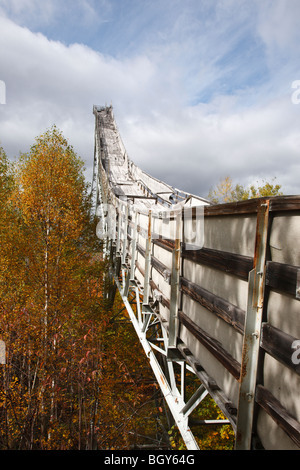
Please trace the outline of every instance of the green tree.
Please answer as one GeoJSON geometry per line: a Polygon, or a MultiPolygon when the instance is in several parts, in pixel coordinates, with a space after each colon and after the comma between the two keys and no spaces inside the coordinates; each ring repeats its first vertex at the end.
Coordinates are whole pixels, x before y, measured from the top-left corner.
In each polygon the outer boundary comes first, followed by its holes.
{"type": "Polygon", "coordinates": [[[208,195],[208,198],[213,204],[232,202],[251,199],[253,198],[282,195],[281,189],[281,185],[275,183],[276,177],[270,182],[263,180],[262,184],[258,183],[249,185],[248,187],[238,184],[237,183],[234,187],[231,177],[227,176],[220,181],[215,188],[211,188],[208,195]]]}

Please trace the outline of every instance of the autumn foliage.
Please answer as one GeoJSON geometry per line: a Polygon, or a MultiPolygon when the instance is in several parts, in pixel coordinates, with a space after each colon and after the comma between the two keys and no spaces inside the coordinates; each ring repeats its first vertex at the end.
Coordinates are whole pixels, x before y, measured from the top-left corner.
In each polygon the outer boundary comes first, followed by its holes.
{"type": "MultiPolygon", "coordinates": [[[[83,163],[55,126],[37,138],[29,153],[21,156],[15,164],[10,163],[0,146],[0,339],[6,345],[6,364],[0,364],[0,449],[35,450],[55,450],[167,448],[185,449],[184,444],[166,407],[148,362],[127,315],[121,298],[116,295],[113,307],[104,292],[107,288],[106,265],[102,258],[100,241],[96,236],[96,220],[92,217],[90,192],[84,178],[83,163]]],[[[232,448],[233,434],[229,425],[208,430],[200,429],[197,434],[200,448],[232,448]]],[[[223,417],[212,400],[208,400],[194,415],[201,419],[223,417]]]]}
{"type": "Polygon", "coordinates": [[[262,183],[257,182],[252,184],[247,187],[239,184],[234,185],[231,177],[227,176],[219,181],[215,188],[211,188],[208,195],[208,199],[214,204],[223,203],[227,203],[257,198],[261,197],[276,196],[282,195],[281,188],[281,184],[275,184],[276,178],[273,178],[272,182],[270,182],[263,180],[262,183]]]}
{"type": "Polygon", "coordinates": [[[130,343],[131,355],[138,346],[122,314],[115,316],[122,308],[117,300],[112,311],[103,297],[103,278],[106,267],[101,259],[99,243],[95,236],[95,225],[91,215],[88,188],[84,180],[82,163],[59,131],[54,127],[38,138],[29,153],[22,156],[14,167],[10,165],[2,149],[0,155],[1,240],[0,247],[0,338],[6,344],[6,364],[0,366],[0,449],[91,449],[128,448],[136,442],[138,433],[145,434],[154,409],[153,403],[158,391],[153,379],[144,381],[143,374],[147,377],[149,371],[143,361],[143,354],[135,354],[142,359],[133,365],[126,357],[130,343]]]}

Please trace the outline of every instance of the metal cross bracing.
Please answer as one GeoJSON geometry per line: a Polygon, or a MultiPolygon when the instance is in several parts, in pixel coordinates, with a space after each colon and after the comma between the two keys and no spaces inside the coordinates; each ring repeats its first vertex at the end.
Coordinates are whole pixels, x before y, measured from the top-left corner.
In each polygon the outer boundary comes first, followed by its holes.
{"type": "MultiPolygon", "coordinates": [[[[107,149],[107,136],[102,127],[108,124],[100,117],[101,126],[95,129],[95,157],[94,172],[97,191],[98,213],[101,222],[106,222],[106,226],[101,227],[100,238],[104,238],[104,253],[111,261],[110,276],[114,279],[137,335],[149,360],[153,372],[188,450],[200,449],[189,425],[189,417],[191,413],[209,393],[201,382],[194,394],[186,401],[186,392],[185,388],[187,371],[196,374],[177,347],[180,259],[180,249],[182,234],[182,208],[169,214],[176,219],[175,247],[173,251],[172,271],[164,273],[171,286],[170,302],[163,298],[163,294],[157,289],[151,277],[151,255],[153,228],[153,218],[163,220],[164,207],[171,208],[175,202],[186,200],[190,196],[167,186],[159,194],[155,194],[143,181],[138,180],[138,192],[134,187],[134,194],[128,195],[125,201],[120,197],[116,197],[116,189],[114,176],[111,171],[110,160],[107,149]],[[135,275],[136,268],[142,270],[136,259],[138,251],[142,249],[137,243],[137,232],[145,236],[145,261],[143,273],[144,283],[139,282],[135,275]],[[158,302],[170,304],[170,319],[167,329],[159,313],[158,302]],[[149,220],[147,230],[143,230],[138,219],[144,216],[149,220]],[[132,308],[131,298],[134,297],[136,308],[132,308]],[[155,213],[151,209],[154,201],[155,213]],[[138,198],[138,205],[129,202],[135,202],[138,198]],[[156,207],[160,205],[161,213],[156,207]]],[[[229,424],[230,420],[203,420],[202,424],[229,424]]],[[[111,116],[102,107],[102,112],[108,116],[110,131],[113,129],[111,116]]],[[[118,166],[121,166],[120,158],[116,157],[118,166]]],[[[202,203],[207,202],[200,198],[196,198],[202,203]]],[[[124,173],[120,175],[124,184],[124,173]]],[[[112,140],[118,140],[115,135],[112,140]]]]}
{"type": "MultiPolygon", "coordinates": [[[[110,260],[109,274],[120,293],[134,328],[177,426],[188,449],[200,449],[191,429],[191,424],[200,421],[191,419],[191,415],[209,393],[225,416],[226,420],[218,420],[218,424],[231,424],[236,436],[236,449],[252,449],[256,440],[266,448],[300,446],[300,427],[298,415],[294,411],[298,406],[297,382],[300,367],[289,359],[288,349],[295,344],[294,330],[280,331],[273,300],[280,291],[282,305],[288,305],[292,317],[299,306],[300,253],[296,250],[287,252],[285,262],[273,262],[271,252],[288,219],[297,239],[299,232],[298,217],[300,206],[300,198],[262,199],[230,205],[212,206],[205,199],[181,191],[146,174],[129,159],[117,128],[111,107],[95,107],[95,145],[93,187],[96,192],[96,208],[99,219],[97,234],[103,241],[104,256],[110,260]],[[291,373],[290,404],[280,392],[284,387],[272,378],[273,370],[291,373]],[[192,396],[186,396],[186,375],[194,376],[195,390],[192,396]]],[[[201,425],[216,423],[212,420],[201,420],[201,425]]]]}
{"type": "MultiPolygon", "coordinates": [[[[174,324],[170,321],[167,329],[156,305],[166,301],[155,285],[150,276],[151,262],[151,212],[149,218],[149,232],[146,241],[144,283],[139,283],[134,274],[136,264],[137,244],[134,235],[137,231],[137,223],[129,224],[133,229],[133,237],[129,236],[132,246],[130,257],[126,248],[126,240],[120,241],[121,231],[117,231],[116,240],[110,240],[107,246],[107,253],[112,261],[110,274],[117,286],[134,328],[151,366],[157,381],[187,448],[191,450],[198,450],[199,446],[189,426],[189,416],[207,395],[208,391],[201,382],[194,394],[187,401],[185,388],[187,371],[194,373],[193,368],[189,366],[183,355],[178,352],[176,340],[176,321],[175,314],[178,300],[171,295],[170,316],[172,316],[172,307],[174,311],[174,324]]],[[[177,255],[174,249],[174,270],[170,276],[170,284],[174,289],[174,297],[178,296],[178,272],[176,264],[177,255]]],[[[126,222],[131,216],[126,205],[123,212],[121,207],[119,217],[125,216],[124,226],[126,229],[126,222]]],[[[230,420],[206,420],[201,424],[230,424],[230,420]]]]}

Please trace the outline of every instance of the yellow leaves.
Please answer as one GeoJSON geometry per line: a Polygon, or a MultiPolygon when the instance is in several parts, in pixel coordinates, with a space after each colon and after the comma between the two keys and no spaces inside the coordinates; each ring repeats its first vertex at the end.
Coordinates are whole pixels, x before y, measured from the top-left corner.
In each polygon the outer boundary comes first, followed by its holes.
{"type": "MultiPolygon", "coordinates": [[[[277,184],[270,183],[264,180],[262,181],[263,185],[259,185],[259,183],[250,185],[249,187],[244,187],[243,185],[237,184],[234,187],[231,177],[227,176],[219,182],[215,189],[211,189],[208,195],[208,199],[213,203],[225,203],[237,201],[246,200],[254,198],[263,197],[282,195],[281,189],[281,185],[277,184]]],[[[273,183],[276,178],[273,178],[273,183]]]]}
{"type": "Polygon", "coordinates": [[[73,444],[73,440],[70,431],[67,426],[57,420],[53,420],[48,428],[47,439],[44,439],[43,444],[43,448],[46,450],[67,450],[71,448],[73,444]]]}
{"type": "Polygon", "coordinates": [[[108,311],[103,300],[102,281],[105,267],[101,259],[94,256],[96,234],[92,232],[81,162],[55,127],[37,138],[28,155],[23,155],[18,165],[15,188],[11,200],[13,217],[8,218],[9,232],[4,224],[0,242],[0,261],[2,268],[0,279],[1,304],[0,313],[0,329],[7,345],[8,357],[5,376],[0,372],[0,402],[1,412],[6,413],[7,427],[0,427],[0,448],[42,448],[46,449],[87,447],[91,442],[91,423],[93,423],[93,439],[99,446],[120,448],[129,446],[132,438],[128,430],[140,430],[143,434],[153,412],[153,393],[157,391],[149,381],[149,367],[147,359],[139,351],[140,346],[130,325],[110,324],[110,318],[115,317],[121,306],[117,304],[114,313],[108,311]]]}
{"type": "Polygon", "coordinates": [[[18,164],[14,190],[10,199],[10,211],[5,219],[0,217],[0,262],[1,266],[0,279],[1,307],[0,312],[0,330],[6,343],[8,355],[5,371],[0,369],[0,406],[8,425],[0,428],[0,448],[55,448],[59,445],[68,448],[78,445],[78,429],[83,426],[80,420],[81,413],[92,416],[96,401],[95,394],[101,380],[101,354],[99,340],[102,328],[99,316],[102,286],[93,264],[91,242],[96,235],[91,234],[84,179],[81,173],[82,164],[58,130],[54,128],[38,138],[28,155],[23,155],[18,164]],[[78,414],[72,426],[73,413],[78,414]],[[59,414],[62,420],[56,419],[59,414]]]}
{"type": "MultiPolygon", "coordinates": [[[[28,155],[21,160],[18,173],[19,189],[18,198],[25,220],[30,222],[37,221],[45,232],[47,223],[54,230],[73,232],[77,229],[82,210],[85,184],[81,171],[83,164],[70,148],[63,137],[55,127],[38,138],[36,144],[28,155]]],[[[80,230],[84,229],[81,225],[80,230]]]]}

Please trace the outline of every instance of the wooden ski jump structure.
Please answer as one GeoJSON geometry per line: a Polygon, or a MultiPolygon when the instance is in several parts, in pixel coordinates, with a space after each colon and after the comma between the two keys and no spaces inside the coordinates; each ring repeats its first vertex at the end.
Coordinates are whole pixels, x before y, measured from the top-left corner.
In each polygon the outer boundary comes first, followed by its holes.
{"type": "Polygon", "coordinates": [[[218,424],[230,423],[235,431],[237,450],[260,448],[269,449],[300,449],[300,443],[300,271],[300,196],[287,196],[255,199],[234,203],[213,205],[203,198],[181,191],[147,174],[129,159],[117,128],[112,107],[94,106],[95,126],[95,144],[93,186],[96,191],[96,210],[99,217],[98,236],[103,239],[105,257],[110,260],[110,274],[119,290],[134,328],[177,426],[188,449],[200,449],[192,432],[191,415],[208,393],[227,417],[218,424]],[[192,373],[199,384],[193,396],[186,397],[186,373],[192,373]]]}

